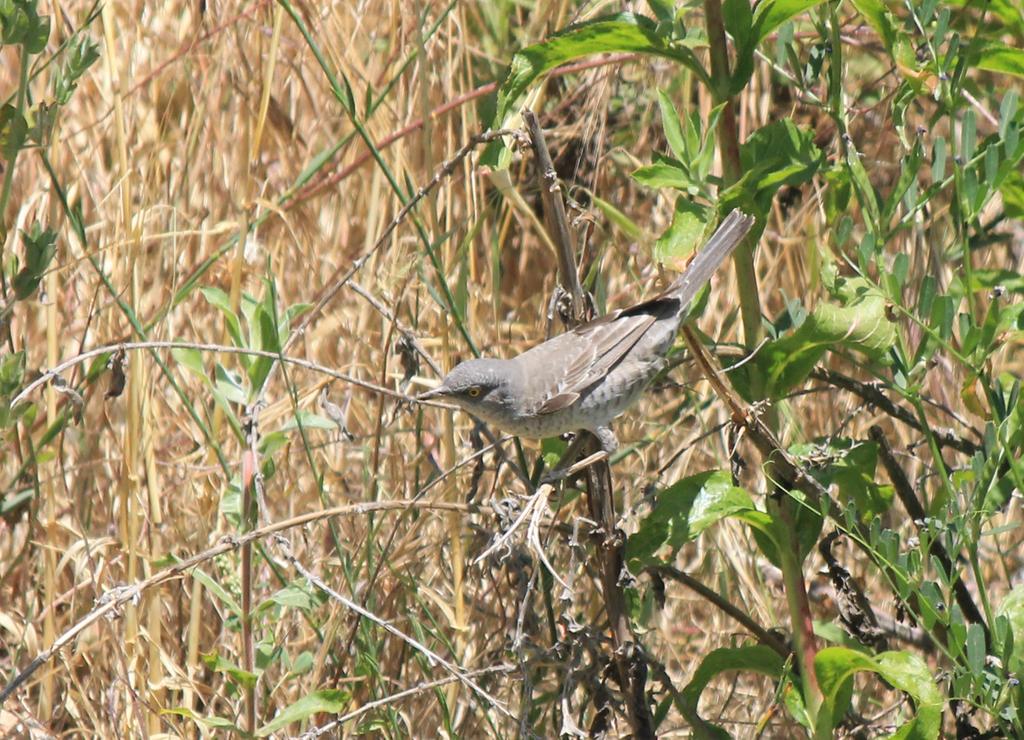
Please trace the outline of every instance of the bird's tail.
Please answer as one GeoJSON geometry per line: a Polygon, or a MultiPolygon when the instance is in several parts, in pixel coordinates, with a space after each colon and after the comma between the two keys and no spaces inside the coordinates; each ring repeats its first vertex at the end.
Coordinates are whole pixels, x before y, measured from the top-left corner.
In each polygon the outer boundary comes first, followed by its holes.
{"type": "Polygon", "coordinates": [[[729,213],[711,237],[697,253],[685,270],[669,287],[662,296],[675,298],[686,308],[724,260],[733,252],[753,226],[756,219],[737,209],[729,213]]]}

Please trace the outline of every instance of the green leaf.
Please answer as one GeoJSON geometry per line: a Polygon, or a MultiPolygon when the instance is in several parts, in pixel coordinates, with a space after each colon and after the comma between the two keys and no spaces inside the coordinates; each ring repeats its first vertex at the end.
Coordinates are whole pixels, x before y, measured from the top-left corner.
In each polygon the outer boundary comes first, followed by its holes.
{"type": "Polygon", "coordinates": [[[853,502],[863,522],[869,522],[874,518],[888,511],[892,504],[894,492],[891,486],[879,486],[875,481],[875,472],[877,464],[878,446],[875,442],[859,442],[855,443],[851,440],[841,440],[833,438],[830,445],[834,447],[845,442],[849,448],[834,465],[834,480],[838,486],[841,500],[853,502]]]}
{"type": "Polygon", "coordinates": [[[976,52],[977,56],[976,66],[980,69],[992,72],[1007,74],[1019,77],[1024,77],[1024,49],[1012,47],[995,40],[979,45],[976,52]]]}
{"type": "Polygon", "coordinates": [[[300,421],[303,429],[314,429],[335,430],[339,429],[337,423],[326,417],[306,410],[299,409],[292,418],[290,418],[280,430],[284,432],[292,431],[298,429],[300,421]]]}
{"type": "MultiPolygon", "coordinates": [[[[261,304],[256,309],[254,318],[257,324],[256,348],[263,351],[280,352],[280,344],[276,323],[271,312],[265,305],[261,304]]],[[[252,393],[257,394],[262,391],[262,387],[276,360],[265,356],[259,356],[252,359],[247,372],[250,382],[252,393]]]]}
{"type": "Polygon", "coordinates": [[[176,707],[160,711],[160,714],[181,716],[192,720],[204,726],[214,730],[220,730],[240,735],[244,735],[244,731],[229,719],[219,717],[199,715],[190,709],[185,707],[176,707]]]}
{"type": "Polygon", "coordinates": [[[669,97],[663,90],[659,89],[657,94],[663,129],[667,142],[677,160],[686,160],[686,147],[682,130],[682,125],[674,105],[669,97]]]}
{"type": "Polygon", "coordinates": [[[241,614],[241,608],[234,596],[227,591],[219,582],[215,580],[199,567],[191,571],[192,577],[199,581],[208,591],[219,599],[231,612],[236,617],[241,614]]]}
{"type": "Polygon", "coordinates": [[[687,192],[694,184],[690,177],[688,169],[680,162],[666,156],[654,154],[654,162],[650,165],[644,165],[633,171],[631,175],[636,181],[648,187],[657,188],[667,187],[687,192]]]}
{"type": "Polygon", "coordinates": [[[17,110],[13,105],[7,104],[0,107],[0,154],[8,163],[14,160],[26,141],[29,128],[27,121],[23,116],[18,114],[17,110]]]}
{"type": "Polygon", "coordinates": [[[757,42],[761,41],[783,24],[801,13],[822,3],[825,0],[766,0],[757,5],[753,27],[753,35],[757,42]]]}
{"type": "Polygon", "coordinates": [[[618,228],[627,238],[637,241],[644,241],[648,239],[642,228],[638,225],[620,210],[610,203],[600,198],[595,195],[591,194],[591,198],[595,206],[601,211],[611,224],[618,228]]]}
{"type": "Polygon", "coordinates": [[[852,0],[853,6],[858,10],[880,38],[888,51],[892,49],[896,36],[893,17],[884,4],[879,0],[852,0]]]}
{"type": "Polygon", "coordinates": [[[242,405],[245,405],[248,401],[248,395],[238,375],[227,369],[220,363],[215,364],[215,374],[214,387],[218,393],[220,393],[226,401],[242,405]]]}
{"type": "Polygon", "coordinates": [[[26,355],[24,349],[16,352],[4,354],[0,359],[0,399],[12,396],[21,388],[26,364],[26,355]]]}
{"type": "Polygon", "coordinates": [[[637,572],[647,565],[671,561],[678,549],[698,536],[710,526],[726,517],[736,517],[756,528],[771,532],[771,521],[767,514],[757,510],[747,491],[732,485],[730,475],[725,471],[710,471],[688,477],[659,492],[652,512],[643,519],[637,532],[627,539],[626,558],[632,571],[637,572]],[[664,560],[657,556],[658,551],[667,546],[671,550],[664,560]]]}
{"type": "Polygon", "coordinates": [[[899,728],[894,738],[912,738],[930,740],[939,736],[943,698],[926,663],[918,656],[902,651],[884,652],[873,658],[858,651],[842,647],[829,647],[820,651],[815,659],[815,670],[824,698],[820,713],[816,737],[831,737],[834,729],[842,719],[850,704],[853,676],[858,672],[875,672],[893,686],[911,696],[915,702],[918,713],[910,722],[899,728]]]}
{"type": "Polygon", "coordinates": [[[43,230],[37,222],[29,232],[21,231],[22,239],[25,250],[25,263],[21,270],[14,276],[12,283],[17,300],[24,300],[34,294],[56,252],[56,243],[57,233],[50,229],[43,230]]]}
{"type": "Polygon", "coordinates": [[[1017,585],[1003,599],[996,611],[997,616],[1005,616],[1009,621],[1013,647],[1006,667],[1011,672],[1019,675],[1024,669],[1024,585],[1017,585]]]}
{"type": "MultiPolygon", "coordinates": [[[[695,72],[702,80],[707,81],[707,74],[690,48],[673,42],[671,35],[652,19],[630,13],[623,13],[605,16],[568,27],[544,42],[522,49],[514,55],[505,79],[498,92],[496,111],[492,124],[492,128],[502,128],[519,99],[538,78],[558,66],[589,55],[614,52],[630,52],[666,58],[683,64],[695,72]]],[[[481,162],[487,166],[505,168],[510,160],[506,147],[499,142],[493,142],[482,155],[481,162]]]]}
{"type": "Polygon", "coordinates": [[[726,740],[731,737],[724,729],[701,718],[697,711],[701,694],[710,681],[722,672],[741,671],[758,673],[774,679],[783,677],[784,665],[782,658],[772,649],[762,645],[750,645],[738,648],[720,648],[709,653],[701,662],[689,684],[682,690],[678,703],[678,709],[693,729],[696,737],[726,740]]]}
{"type": "Polygon", "coordinates": [[[276,605],[288,609],[299,609],[309,612],[317,608],[323,603],[325,598],[319,590],[314,589],[305,579],[294,581],[276,592],[259,604],[256,611],[260,612],[265,611],[276,605]]]}
{"type": "Polygon", "coordinates": [[[767,381],[766,392],[774,399],[781,398],[792,389],[802,383],[827,350],[838,345],[861,352],[876,361],[885,361],[887,352],[896,342],[896,328],[886,315],[884,297],[862,279],[850,278],[841,280],[837,291],[848,300],[845,306],[822,302],[811,312],[801,326],[790,334],[766,344],[758,356],[757,362],[767,381]]]}
{"type": "Polygon", "coordinates": [[[824,486],[838,485],[840,502],[852,504],[861,522],[868,522],[890,509],[895,491],[889,486],[880,486],[875,481],[875,473],[877,466],[878,445],[873,442],[865,442],[837,437],[830,437],[810,443],[793,445],[790,449],[791,453],[804,459],[815,478],[824,486]],[[815,463],[823,459],[825,463],[815,463]]]}
{"type": "Polygon", "coordinates": [[[317,691],[302,698],[290,705],[277,715],[273,720],[259,728],[256,732],[256,737],[265,737],[293,723],[302,722],[317,713],[340,714],[350,705],[350,695],[345,691],[333,689],[326,689],[317,691]]]}
{"type": "Polygon", "coordinates": [[[55,75],[54,86],[54,96],[58,105],[66,105],[77,86],[78,81],[88,69],[99,57],[98,45],[86,36],[79,36],[66,53],[64,64],[55,75]]]}
{"type": "Polygon", "coordinates": [[[170,351],[173,359],[184,367],[209,384],[209,377],[203,363],[203,357],[200,350],[192,348],[175,348],[170,351]]]}
{"type": "Polygon", "coordinates": [[[215,652],[200,655],[203,662],[212,670],[225,674],[241,687],[247,688],[255,686],[258,677],[255,673],[244,670],[231,661],[224,658],[215,652]]]}
{"type": "Polygon", "coordinates": [[[724,0],[722,11],[726,30],[733,39],[737,53],[737,60],[730,74],[729,85],[727,95],[720,95],[715,99],[720,100],[739,93],[748,83],[753,71],[753,62],[757,41],[753,27],[753,14],[749,0],[724,0]]]}
{"type": "Polygon", "coordinates": [[[741,146],[741,160],[747,180],[745,187],[750,196],[756,201],[763,211],[767,210],[776,191],[783,185],[799,185],[811,179],[823,160],[823,154],[813,142],[813,132],[800,128],[790,120],[785,119],[767,125],[757,130],[741,146]]]}
{"type": "Polygon", "coordinates": [[[660,263],[681,260],[692,254],[705,235],[709,221],[714,214],[710,208],[693,203],[684,196],[680,196],[676,200],[672,223],[655,243],[652,257],[660,263]]]}
{"type": "MultiPolygon", "coordinates": [[[[39,54],[45,49],[50,33],[50,20],[48,16],[35,16],[30,24],[23,41],[26,51],[31,54],[39,54]]],[[[33,9],[32,14],[36,15],[33,9]]]]}
{"type": "Polygon", "coordinates": [[[230,298],[226,292],[216,287],[205,286],[200,288],[200,292],[210,305],[218,309],[225,318],[228,332],[237,347],[246,347],[242,337],[240,321],[230,304],[230,298]]]}
{"type": "Polygon", "coordinates": [[[1024,174],[1016,170],[1010,172],[1003,180],[999,188],[1002,197],[1006,217],[1012,219],[1024,219],[1024,174]]]}

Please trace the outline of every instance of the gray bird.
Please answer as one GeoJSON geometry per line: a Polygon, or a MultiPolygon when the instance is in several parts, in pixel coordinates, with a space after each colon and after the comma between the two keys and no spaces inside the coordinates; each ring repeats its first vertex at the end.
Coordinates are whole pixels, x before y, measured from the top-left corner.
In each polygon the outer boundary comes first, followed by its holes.
{"type": "Polygon", "coordinates": [[[730,213],[684,271],[661,295],[633,306],[620,309],[554,337],[510,359],[481,358],[465,361],[456,366],[436,388],[419,395],[418,400],[443,398],[508,434],[532,438],[546,438],[584,429],[595,435],[608,455],[616,449],[618,443],[608,424],[639,399],[649,382],[666,366],[666,356],[673,343],[679,326],[687,320],[694,298],[727,256],[736,248],[754,224],[754,219],[736,209],[730,213]]]}

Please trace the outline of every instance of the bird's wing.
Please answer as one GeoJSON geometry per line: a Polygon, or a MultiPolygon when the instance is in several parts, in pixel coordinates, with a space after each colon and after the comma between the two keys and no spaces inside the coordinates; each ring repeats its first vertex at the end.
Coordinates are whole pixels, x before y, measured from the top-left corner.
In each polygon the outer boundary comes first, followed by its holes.
{"type": "Polygon", "coordinates": [[[605,376],[636,343],[658,318],[657,313],[628,309],[609,314],[561,336],[572,337],[573,341],[563,342],[562,365],[551,394],[538,409],[539,414],[551,413],[567,407],[577,400],[582,393],[605,376]]]}
{"type": "Polygon", "coordinates": [[[536,377],[535,382],[543,381],[551,389],[535,413],[541,414],[553,413],[570,406],[589,388],[604,377],[635,345],[657,320],[688,309],[689,304],[725,258],[736,248],[754,224],[755,219],[735,209],[725,219],[682,274],[661,296],[626,309],[620,309],[552,339],[521,355],[525,365],[536,377]],[[558,358],[556,366],[552,358],[558,358]]]}

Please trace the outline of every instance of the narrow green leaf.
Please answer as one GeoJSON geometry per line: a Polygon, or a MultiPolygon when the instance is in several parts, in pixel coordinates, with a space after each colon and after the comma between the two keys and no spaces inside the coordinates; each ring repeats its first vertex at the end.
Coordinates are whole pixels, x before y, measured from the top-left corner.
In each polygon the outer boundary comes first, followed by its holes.
{"type": "Polygon", "coordinates": [[[200,292],[209,304],[218,309],[225,318],[228,332],[237,347],[242,347],[246,346],[242,336],[240,321],[236,313],[232,310],[228,294],[219,288],[208,286],[200,287],[200,292]]]}
{"type": "Polygon", "coordinates": [[[239,686],[247,688],[254,686],[258,678],[257,674],[243,669],[233,662],[214,652],[200,655],[203,662],[212,670],[225,674],[235,681],[239,686]]]}
{"type": "Polygon", "coordinates": [[[1024,585],[1017,585],[1003,599],[995,611],[997,615],[1004,617],[1008,620],[1012,637],[1012,650],[1007,668],[1010,671],[1018,675],[1024,672],[1024,585]]]}
{"type": "Polygon", "coordinates": [[[636,181],[648,187],[655,188],[672,188],[686,192],[694,185],[685,166],[681,163],[670,158],[661,156],[656,154],[654,163],[639,167],[630,174],[636,181]]]}
{"type": "Polygon", "coordinates": [[[186,718],[211,729],[232,733],[239,735],[244,735],[244,731],[229,719],[212,716],[206,716],[198,714],[190,709],[185,707],[176,707],[160,711],[161,714],[178,716],[186,718]]]}
{"type": "Polygon", "coordinates": [[[677,112],[671,100],[663,90],[658,89],[658,99],[662,122],[663,130],[670,148],[676,159],[682,161],[686,160],[686,148],[680,120],[677,112]]]}
{"type": "Polygon", "coordinates": [[[605,216],[611,224],[618,228],[628,238],[635,241],[643,241],[647,239],[641,227],[632,220],[625,214],[609,202],[591,194],[591,197],[594,204],[605,216]]]}
{"type": "Polygon", "coordinates": [[[753,35],[757,42],[761,41],[784,23],[803,12],[820,4],[825,0],[766,0],[757,5],[754,20],[753,35]]]}
{"type": "Polygon", "coordinates": [[[976,67],[986,71],[1013,75],[1019,77],[1024,77],[1024,49],[1009,46],[997,41],[990,41],[978,47],[976,67]]]}
{"type": "Polygon", "coordinates": [[[977,141],[976,136],[976,115],[973,108],[967,108],[963,116],[961,127],[961,147],[960,156],[965,164],[973,158],[976,148],[977,141]]]}

